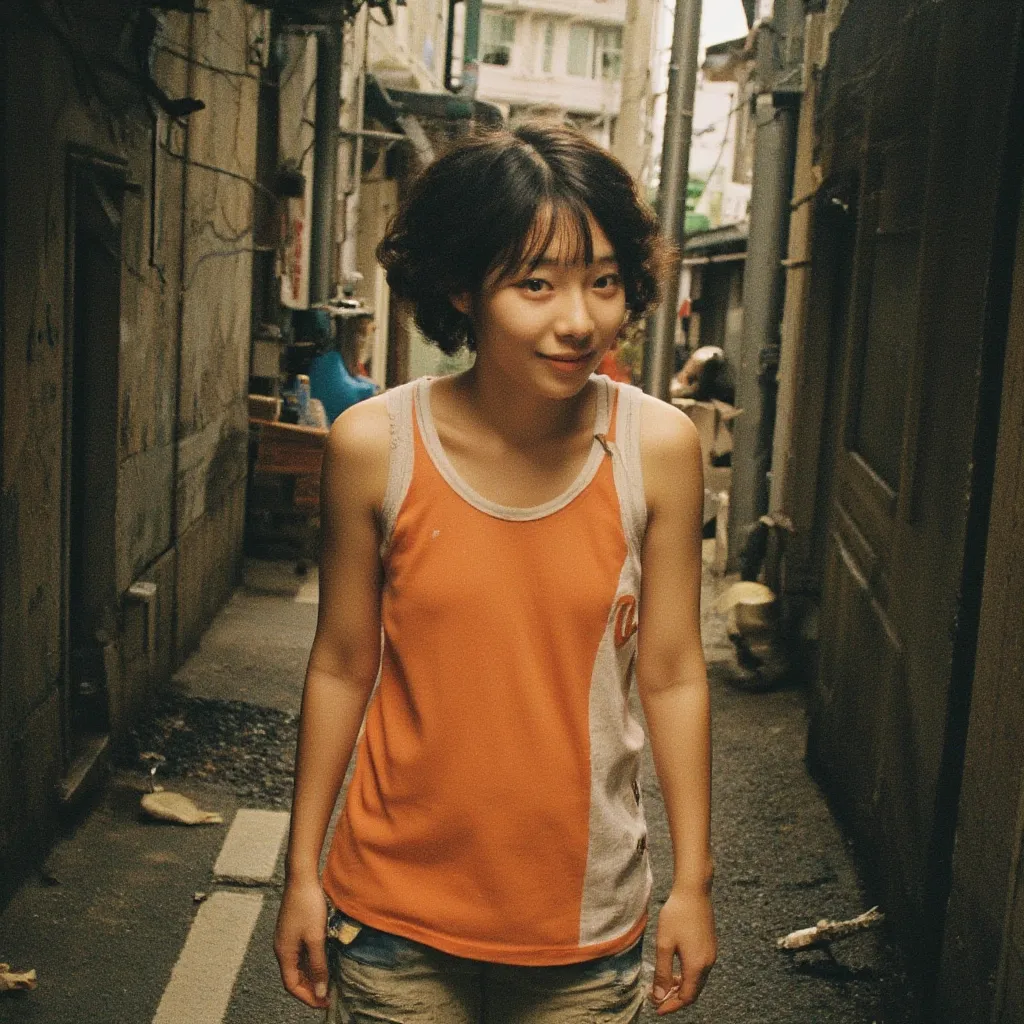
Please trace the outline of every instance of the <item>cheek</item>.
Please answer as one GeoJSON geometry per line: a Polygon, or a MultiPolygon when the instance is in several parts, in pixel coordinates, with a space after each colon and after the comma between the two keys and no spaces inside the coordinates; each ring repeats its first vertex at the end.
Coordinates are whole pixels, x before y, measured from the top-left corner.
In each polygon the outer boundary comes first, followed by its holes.
{"type": "Polygon", "coordinates": [[[493,303],[482,325],[487,333],[505,338],[511,341],[519,339],[526,341],[532,339],[539,331],[543,331],[548,325],[550,315],[547,304],[520,299],[517,295],[493,303]]]}
{"type": "Polygon", "coordinates": [[[603,334],[616,335],[624,324],[626,315],[625,299],[619,301],[609,302],[601,307],[595,314],[595,321],[603,334]]]}

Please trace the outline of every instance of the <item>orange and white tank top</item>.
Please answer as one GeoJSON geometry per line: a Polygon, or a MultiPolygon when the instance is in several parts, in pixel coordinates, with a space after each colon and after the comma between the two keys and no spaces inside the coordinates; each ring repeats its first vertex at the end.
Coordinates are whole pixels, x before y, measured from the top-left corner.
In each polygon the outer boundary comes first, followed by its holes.
{"type": "Polygon", "coordinates": [[[580,475],[562,495],[536,508],[505,507],[481,497],[460,478],[441,446],[430,410],[430,381],[420,379],[386,394],[391,422],[390,468],[383,514],[382,666],[328,859],[322,884],[335,906],[364,923],[455,955],[515,965],[564,965],[615,953],[633,944],[645,927],[651,880],[638,771],[644,734],[627,705],[635,664],[641,545],[646,521],[640,454],[640,391],[595,376],[599,398],[592,449],[580,475]]]}

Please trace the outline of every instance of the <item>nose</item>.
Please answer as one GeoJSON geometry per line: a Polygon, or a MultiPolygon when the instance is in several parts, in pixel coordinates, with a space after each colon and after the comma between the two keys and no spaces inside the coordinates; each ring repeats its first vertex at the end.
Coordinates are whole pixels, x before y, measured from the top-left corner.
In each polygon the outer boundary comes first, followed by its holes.
{"type": "Polygon", "coordinates": [[[560,340],[577,345],[587,342],[596,327],[588,305],[584,288],[575,287],[566,290],[555,326],[555,331],[560,340]]]}

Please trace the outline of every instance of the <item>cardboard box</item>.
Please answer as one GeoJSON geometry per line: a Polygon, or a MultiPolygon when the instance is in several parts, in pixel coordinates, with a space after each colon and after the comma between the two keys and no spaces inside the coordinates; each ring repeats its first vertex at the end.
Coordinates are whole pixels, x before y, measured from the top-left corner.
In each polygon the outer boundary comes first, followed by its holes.
{"type": "Polygon", "coordinates": [[[700,437],[705,466],[709,468],[713,457],[718,457],[732,451],[732,422],[742,411],[720,400],[698,401],[688,398],[677,398],[672,400],[672,404],[683,410],[691,419],[697,428],[700,437]]]}

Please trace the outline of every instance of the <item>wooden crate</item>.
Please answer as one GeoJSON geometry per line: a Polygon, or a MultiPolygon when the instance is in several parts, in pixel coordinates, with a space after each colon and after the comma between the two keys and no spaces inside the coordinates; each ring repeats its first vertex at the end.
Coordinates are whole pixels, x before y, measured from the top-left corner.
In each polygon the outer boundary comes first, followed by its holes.
{"type": "Polygon", "coordinates": [[[254,471],[258,473],[280,474],[298,477],[312,476],[319,479],[328,431],[323,429],[265,420],[250,420],[250,424],[258,431],[258,446],[254,471]]]}

